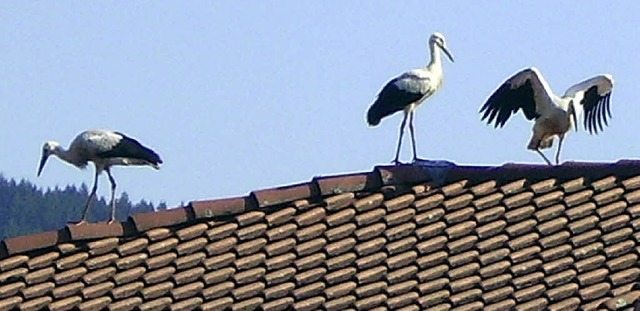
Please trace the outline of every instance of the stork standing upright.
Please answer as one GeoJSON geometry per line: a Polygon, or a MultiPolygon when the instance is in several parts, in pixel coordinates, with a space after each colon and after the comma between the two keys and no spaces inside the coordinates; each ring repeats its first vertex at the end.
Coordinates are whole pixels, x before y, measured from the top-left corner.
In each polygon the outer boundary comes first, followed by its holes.
{"type": "Polygon", "coordinates": [[[591,134],[596,134],[604,129],[603,124],[608,125],[607,115],[611,119],[610,101],[613,85],[613,77],[608,74],[595,76],[572,86],[561,96],[555,95],[541,74],[534,66],[518,72],[504,82],[487,100],[480,110],[482,117],[489,124],[493,123],[495,127],[503,127],[512,114],[522,110],[527,120],[535,120],[533,128],[533,134],[527,148],[540,154],[547,164],[551,165],[551,161],[539,150],[551,147],[555,136],[559,137],[559,141],[554,163],[559,164],[560,151],[566,134],[573,128],[577,131],[577,120],[584,111],[583,127],[591,134]]]}
{"type": "Polygon", "coordinates": [[[418,159],[414,129],[414,112],[418,105],[437,91],[442,86],[443,73],[441,57],[440,51],[442,50],[452,62],[455,62],[447,47],[444,36],[440,33],[436,32],[430,36],[429,43],[431,59],[427,67],[414,69],[403,73],[386,83],[369,109],[367,113],[367,121],[370,126],[374,126],[378,125],[382,118],[393,114],[399,111],[404,111],[404,116],[400,126],[396,154],[393,162],[398,165],[402,140],[407,120],[409,118],[409,129],[411,136],[414,162],[418,159]]]}
{"type": "Polygon", "coordinates": [[[95,175],[92,190],[87,200],[81,220],[77,224],[86,223],[90,206],[96,194],[98,181],[98,177],[102,171],[106,171],[111,185],[111,216],[109,223],[115,221],[115,195],[116,183],[111,173],[110,168],[115,165],[148,165],[158,170],[162,161],[156,152],[144,146],[136,140],[121,133],[107,130],[90,130],[79,133],[71,143],[67,151],[58,142],[50,141],[44,143],[37,175],[40,175],[49,156],[54,155],[66,162],[84,170],[89,161],[95,164],[95,175]]]}

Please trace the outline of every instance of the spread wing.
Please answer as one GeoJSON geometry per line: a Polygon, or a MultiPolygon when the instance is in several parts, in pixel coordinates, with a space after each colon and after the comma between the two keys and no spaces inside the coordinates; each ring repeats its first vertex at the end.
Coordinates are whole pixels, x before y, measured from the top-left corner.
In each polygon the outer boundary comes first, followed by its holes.
{"type": "Polygon", "coordinates": [[[542,114],[554,104],[550,97],[551,91],[547,83],[539,72],[534,66],[520,71],[515,74],[508,79],[493,92],[486,101],[479,111],[482,113],[482,120],[486,120],[487,124],[492,124],[496,127],[503,127],[509,118],[521,109],[528,120],[532,120],[538,117],[542,114]]]}
{"type": "Polygon", "coordinates": [[[597,134],[600,129],[601,132],[608,123],[607,115],[611,119],[610,103],[610,99],[613,87],[613,76],[606,74],[604,75],[599,75],[576,84],[568,89],[565,93],[564,97],[572,97],[577,104],[576,108],[584,112],[583,127],[592,134],[597,134]]]}

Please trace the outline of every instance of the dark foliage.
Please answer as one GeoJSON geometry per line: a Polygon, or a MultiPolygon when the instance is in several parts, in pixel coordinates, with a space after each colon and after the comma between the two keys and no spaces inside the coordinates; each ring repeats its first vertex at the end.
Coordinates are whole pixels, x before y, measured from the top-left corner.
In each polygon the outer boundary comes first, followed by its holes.
{"type": "MultiPolygon", "coordinates": [[[[68,223],[79,220],[88,195],[88,188],[84,183],[79,187],[70,185],[63,188],[48,189],[44,190],[25,180],[17,181],[13,179],[7,179],[0,173],[0,225],[0,240],[8,237],[31,234],[44,231],[57,230],[63,227],[68,223]]],[[[166,203],[161,203],[156,207],[152,204],[144,200],[134,204],[129,199],[125,192],[116,201],[117,210],[116,214],[118,220],[124,220],[130,215],[143,212],[166,209],[166,203]]],[[[92,222],[105,221],[109,218],[109,208],[104,198],[100,198],[93,203],[88,220],[92,222]]]]}

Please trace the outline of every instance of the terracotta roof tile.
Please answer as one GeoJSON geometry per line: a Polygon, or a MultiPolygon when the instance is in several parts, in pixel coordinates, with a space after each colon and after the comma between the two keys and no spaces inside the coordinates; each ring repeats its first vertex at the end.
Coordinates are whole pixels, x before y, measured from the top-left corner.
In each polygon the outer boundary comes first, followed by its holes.
{"type": "Polygon", "coordinates": [[[500,202],[504,197],[504,193],[496,192],[474,200],[473,204],[477,209],[481,210],[494,206],[500,202]]]}
{"type": "Polygon", "coordinates": [[[187,269],[195,266],[199,264],[206,258],[206,254],[203,252],[199,252],[185,256],[183,256],[175,260],[174,263],[177,269],[187,269]]]}
{"type": "Polygon", "coordinates": [[[617,243],[631,238],[631,236],[633,233],[633,229],[629,228],[621,228],[621,229],[602,235],[601,238],[605,245],[609,245],[617,243]]]}
{"type": "MultiPolygon", "coordinates": [[[[290,297],[284,297],[286,298],[282,298],[268,302],[264,303],[262,307],[265,311],[276,311],[287,310],[292,304],[293,306],[294,299],[290,297]]],[[[216,309],[214,310],[218,310],[220,309],[216,309]]]]}
{"type": "MultiPolygon", "coordinates": [[[[170,252],[159,255],[151,257],[146,256],[148,257],[145,259],[145,265],[150,269],[156,269],[160,267],[163,267],[170,264],[171,263],[173,263],[176,259],[178,257],[176,253],[170,252]]],[[[120,260],[118,261],[122,263],[120,260]]]]}
{"type": "Polygon", "coordinates": [[[44,296],[38,298],[26,301],[23,301],[19,306],[20,310],[40,310],[44,308],[52,302],[54,300],[50,297],[48,296],[44,296]]]}
{"type": "Polygon", "coordinates": [[[136,307],[140,305],[143,301],[141,298],[137,297],[130,297],[132,298],[127,298],[123,300],[112,302],[108,307],[109,310],[118,311],[127,310],[131,310],[136,307]]]}
{"type": "Polygon", "coordinates": [[[338,226],[351,221],[356,214],[356,213],[355,209],[350,208],[348,209],[344,209],[340,211],[327,216],[325,220],[329,226],[333,227],[338,226]]]}
{"type": "Polygon", "coordinates": [[[91,300],[87,300],[79,304],[78,307],[79,310],[84,311],[102,310],[113,300],[109,297],[102,297],[95,299],[91,300]]]}
{"type": "Polygon", "coordinates": [[[267,240],[263,238],[259,238],[259,239],[250,240],[244,243],[239,244],[235,246],[235,250],[239,257],[240,256],[245,256],[250,255],[255,253],[261,249],[267,244],[267,240]]]}
{"type": "Polygon", "coordinates": [[[16,283],[12,283],[0,286],[0,298],[6,298],[12,296],[16,294],[22,289],[26,287],[26,284],[22,282],[14,282],[16,283]]]}
{"type": "Polygon", "coordinates": [[[476,185],[470,186],[470,190],[473,194],[477,196],[481,196],[497,191],[496,187],[498,183],[494,180],[490,180],[488,181],[482,182],[476,185]]]}
{"type": "Polygon", "coordinates": [[[215,299],[213,300],[202,304],[201,306],[202,310],[224,310],[229,307],[233,304],[233,298],[229,297],[221,297],[223,298],[215,299]]]}
{"type": "Polygon", "coordinates": [[[443,202],[442,204],[445,208],[447,211],[456,210],[466,206],[472,201],[474,197],[473,194],[467,193],[469,194],[465,194],[457,196],[443,202]]]}
{"type": "Polygon", "coordinates": [[[181,286],[175,287],[169,291],[174,299],[175,300],[179,300],[191,297],[191,296],[195,295],[199,292],[204,288],[204,283],[200,282],[193,282],[195,283],[191,283],[181,286]]]}
{"type": "Polygon", "coordinates": [[[356,273],[357,272],[356,268],[348,267],[326,274],[324,278],[328,284],[329,285],[334,285],[339,283],[348,280],[353,277],[356,273]]]}
{"type": "Polygon", "coordinates": [[[566,242],[570,238],[571,234],[567,231],[561,231],[556,233],[549,236],[543,237],[538,241],[540,245],[544,248],[551,248],[566,242]]]}
{"type": "Polygon", "coordinates": [[[536,208],[532,205],[527,205],[521,207],[512,209],[505,213],[504,216],[508,223],[516,223],[524,220],[531,216],[536,210],[536,208]]]}
{"type": "Polygon", "coordinates": [[[440,251],[438,252],[437,252],[420,257],[416,260],[417,265],[423,269],[424,269],[438,265],[446,262],[448,255],[446,251],[440,251]]]}
{"type": "Polygon", "coordinates": [[[5,298],[0,300],[0,309],[3,310],[10,310],[14,308],[24,300],[22,298],[18,296],[14,296],[14,297],[5,298]]]}
{"type": "Polygon", "coordinates": [[[28,236],[15,237],[6,239],[2,243],[6,250],[6,254],[11,255],[24,252],[30,250],[39,249],[47,247],[51,247],[57,244],[60,239],[60,234],[56,231],[51,231],[47,232],[43,232],[28,236]]]}
{"type": "MultiPolygon", "coordinates": [[[[293,263],[296,258],[296,255],[292,253],[285,253],[285,254],[271,258],[265,260],[265,265],[269,271],[271,271],[283,268],[292,263],[293,263]]],[[[233,254],[230,254],[233,261],[233,254]]],[[[209,259],[205,259],[206,262],[209,259]]]]}
{"type": "Polygon", "coordinates": [[[578,261],[575,262],[575,268],[576,268],[578,272],[582,273],[583,272],[592,270],[597,268],[601,266],[605,263],[606,259],[607,258],[601,255],[596,255],[598,256],[594,256],[586,258],[582,260],[578,261]]]}
{"type": "Polygon", "coordinates": [[[469,235],[476,227],[476,223],[473,221],[467,221],[465,222],[459,223],[455,225],[450,226],[449,228],[445,229],[445,231],[447,234],[449,239],[456,239],[465,236],[469,235]]]}
{"type": "Polygon", "coordinates": [[[415,230],[416,237],[420,240],[424,240],[443,234],[447,226],[446,223],[441,221],[442,222],[438,222],[431,224],[423,226],[422,227],[415,230]]]}
{"type": "Polygon", "coordinates": [[[271,206],[297,200],[319,195],[319,189],[314,189],[311,183],[302,183],[302,184],[262,190],[252,192],[251,197],[255,199],[259,207],[271,206]]]}
{"type": "Polygon", "coordinates": [[[318,296],[311,298],[297,302],[293,304],[293,309],[297,311],[307,311],[316,310],[325,302],[325,298],[318,296]]]}
{"type": "Polygon", "coordinates": [[[472,207],[465,207],[467,208],[460,209],[456,211],[450,212],[445,215],[444,218],[447,222],[448,223],[452,225],[458,223],[462,222],[467,221],[473,218],[473,213],[474,215],[475,209],[472,207]]]}
{"type": "Polygon", "coordinates": [[[615,297],[632,301],[640,278],[637,262],[640,254],[640,205],[640,161],[621,161],[613,165],[570,163],[555,167],[508,164],[497,168],[469,167],[446,167],[447,173],[431,181],[431,170],[409,165],[376,167],[372,172],[313,178],[311,182],[251,192],[248,196],[191,202],[188,206],[160,212],[132,216],[127,222],[68,227],[58,231],[3,241],[0,262],[0,308],[104,310],[108,309],[245,310],[356,310],[490,310],[591,309],[615,307],[615,297]]]}
{"type": "Polygon", "coordinates": [[[544,180],[531,184],[530,186],[531,190],[532,190],[537,194],[545,193],[555,189],[557,184],[557,180],[553,178],[548,179],[544,180]]]}
{"type": "Polygon", "coordinates": [[[188,212],[188,208],[175,208],[156,212],[141,213],[131,216],[130,218],[138,232],[140,232],[155,228],[183,223],[189,220],[188,212]]]}
{"type": "Polygon", "coordinates": [[[624,197],[627,202],[627,203],[631,204],[638,203],[636,202],[640,201],[640,190],[636,190],[636,191],[629,193],[625,194],[625,196],[624,197]]]}
{"type": "MultiPolygon", "coordinates": [[[[207,286],[202,290],[202,294],[205,299],[209,300],[219,298],[224,296],[230,293],[234,288],[233,282],[225,281],[227,282],[221,282],[215,285],[207,286]]],[[[171,282],[167,282],[171,286],[164,291],[167,292],[173,288],[173,284],[171,282]]],[[[267,296],[271,295],[271,291],[264,290],[267,296]]]]}
{"type": "Polygon", "coordinates": [[[567,193],[572,193],[576,191],[581,190],[585,187],[585,180],[584,176],[579,178],[573,179],[562,183],[560,186],[567,193]]]}
{"type": "Polygon", "coordinates": [[[186,299],[175,303],[171,305],[170,309],[173,310],[178,311],[189,310],[193,310],[198,307],[203,303],[203,299],[199,297],[194,297],[192,298],[186,299]]]}
{"type": "Polygon", "coordinates": [[[598,283],[600,284],[595,284],[585,288],[579,290],[579,294],[582,299],[585,300],[593,300],[597,298],[599,298],[606,294],[606,292],[610,289],[610,285],[606,283],[598,283]]]}
{"type": "Polygon", "coordinates": [[[328,301],[324,304],[324,307],[328,310],[334,311],[335,310],[342,310],[351,305],[356,301],[355,297],[351,295],[349,295],[332,300],[328,301]]]}

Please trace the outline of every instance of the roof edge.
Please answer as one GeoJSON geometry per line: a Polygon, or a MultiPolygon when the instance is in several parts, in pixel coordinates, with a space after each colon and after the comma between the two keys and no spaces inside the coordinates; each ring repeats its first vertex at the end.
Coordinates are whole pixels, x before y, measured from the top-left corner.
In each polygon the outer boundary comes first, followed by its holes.
{"type": "Polygon", "coordinates": [[[620,160],[612,163],[582,162],[566,162],[558,166],[507,163],[500,166],[458,166],[454,164],[444,166],[414,165],[408,164],[375,166],[372,171],[322,176],[317,176],[306,182],[251,191],[247,196],[190,201],[187,205],[165,210],[132,215],[126,221],[117,223],[93,223],[76,226],[68,225],[59,230],[8,238],[2,241],[0,248],[0,259],[27,252],[54,246],[61,243],[115,237],[126,237],[155,228],[175,225],[198,219],[206,219],[239,214],[245,211],[263,208],[306,198],[321,198],[346,192],[369,191],[385,186],[403,184],[433,183],[438,187],[464,180],[472,184],[478,184],[494,178],[499,174],[499,179],[505,182],[526,178],[531,183],[550,178],[558,178],[573,179],[587,175],[594,180],[612,175],[620,177],[640,175],[640,160],[620,160]]]}

